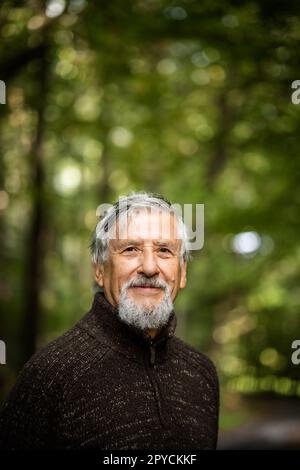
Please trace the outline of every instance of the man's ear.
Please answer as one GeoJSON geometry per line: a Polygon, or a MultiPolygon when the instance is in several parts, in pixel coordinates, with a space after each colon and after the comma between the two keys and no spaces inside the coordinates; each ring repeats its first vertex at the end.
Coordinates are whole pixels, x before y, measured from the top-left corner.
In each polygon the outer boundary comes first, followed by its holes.
{"type": "Polygon", "coordinates": [[[95,272],[94,278],[97,284],[101,287],[103,287],[104,284],[103,279],[104,278],[103,265],[101,264],[94,264],[95,272]]]}
{"type": "Polygon", "coordinates": [[[185,288],[186,287],[187,277],[186,279],[187,267],[187,262],[185,261],[181,267],[181,272],[180,283],[179,287],[181,288],[185,288]]]}

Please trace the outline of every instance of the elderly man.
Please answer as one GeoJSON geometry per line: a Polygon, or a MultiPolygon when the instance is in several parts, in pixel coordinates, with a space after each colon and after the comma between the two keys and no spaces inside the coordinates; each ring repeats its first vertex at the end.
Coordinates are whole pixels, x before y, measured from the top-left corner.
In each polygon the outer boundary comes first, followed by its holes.
{"type": "Polygon", "coordinates": [[[108,450],[149,449],[215,449],[217,441],[219,400],[218,381],[214,365],[206,356],[175,336],[176,320],[173,304],[179,290],[185,287],[188,253],[186,228],[181,217],[173,211],[170,203],[160,196],[144,193],[136,193],[120,200],[104,214],[96,229],[91,247],[97,290],[91,309],[76,325],[35,354],[23,369],[0,417],[0,447],[21,449],[60,448],[68,449],[89,448],[108,450]]]}

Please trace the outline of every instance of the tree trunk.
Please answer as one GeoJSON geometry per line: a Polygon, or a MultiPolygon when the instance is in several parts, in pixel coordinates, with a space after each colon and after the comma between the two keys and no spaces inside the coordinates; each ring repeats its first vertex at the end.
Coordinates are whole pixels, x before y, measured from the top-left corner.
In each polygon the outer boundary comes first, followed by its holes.
{"type": "Polygon", "coordinates": [[[45,241],[45,192],[44,188],[45,180],[45,176],[43,160],[44,156],[44,130],[45,126],[44,113],[46,101],[48,83],[47,76],[47,59],[46,54],[47,48],[45,47],[42,55],[39,59],[39,64],[36,82],[39,86],[37,96],[37,126],[36,135],[32,145],[31,153],[32,175],[32,210],[28,236],[27,253],[27,262],[25,268],[25,277],[24,281],[25,289],[25,295],[23,315],[23,322],[20,341],[21,347],[20,361],[22,366],[32,355],[36,351],[38,330],[38,323],[41,306],[41,291],[43,283],[44,273],[45,241]]]}

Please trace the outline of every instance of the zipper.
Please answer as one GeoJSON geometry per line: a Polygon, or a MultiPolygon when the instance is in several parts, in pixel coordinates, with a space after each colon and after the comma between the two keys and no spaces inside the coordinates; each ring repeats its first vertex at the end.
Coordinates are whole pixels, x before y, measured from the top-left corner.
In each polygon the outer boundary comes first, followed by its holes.
{"type": "Polygon", "coordinates": [[[156,347],[162,340],[162,338],[157,340],[156,338],[149,340],[150,348],[150,365],[154,366],[156,362],[156,347]]]}
{"type": "Polygon", "coordinates": [[[152,365],[152,367],[155,363],[156,356],[156,352],[155,347],[152,341],[150,341],[150,365],[152,365]]]}
{"type": "Polygon", "coordinates": [[[156,355],[156,344],[157,343],[152,340],[151,339],[149,343],[150,349],[150,367],[148,361],[147,368],[149,377],[153,387],[154,396],[157,408],[158,415],[160,422],[162,426],[165,426],[165,421],[162,410],[162,399],[156,377],[157,371],[153,370],[155,369],[156,355]]]}

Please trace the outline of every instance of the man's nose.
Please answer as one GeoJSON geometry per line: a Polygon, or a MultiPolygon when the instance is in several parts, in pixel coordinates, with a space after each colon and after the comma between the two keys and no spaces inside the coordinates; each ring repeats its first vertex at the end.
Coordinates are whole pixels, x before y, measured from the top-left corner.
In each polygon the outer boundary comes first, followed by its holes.
{"type": "Polygon", "coordinates": [[[159,274],[159,270],[156,257],[152,250],[144,250],[142,254],[140,266],[139,265],[138,272],[139,274],[143,274],[148,277],[151,277],[155,275],[159,274]]]}

